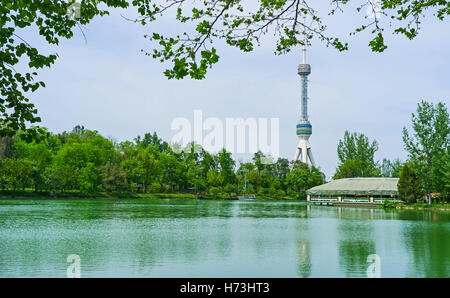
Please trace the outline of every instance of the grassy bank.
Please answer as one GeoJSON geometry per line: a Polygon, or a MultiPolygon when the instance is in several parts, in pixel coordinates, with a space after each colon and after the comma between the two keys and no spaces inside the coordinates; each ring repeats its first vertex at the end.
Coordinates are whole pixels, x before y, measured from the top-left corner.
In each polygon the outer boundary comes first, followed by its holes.
{"type": "Polygon", "coordinates": [[[146,193],[144,194],[134,194],[133,198],[145,198],[162,199],[177,198],[190,199],[194,199],[196,198],[194,194],[186,193],[146,193]]]}
{"type": "MultiPolygon", "coordinates": [[[[25,189],[27,190],[16,191],[8,190],[0,191],[0,199],[23,198],[78,198],[82,199],[97,198],[124,198],[147,199],[174,199],[178,198],[187,199],[196,199],[196,195],[189,193],[119,193],[121,194],[113,193],[99,192],[94,194],[88,195],[83,194],[77,191],[72,191],[53,193],[42,191],[37,192],[31,189],[25,189]]],[[[295,201],[299,201],[299,198],[288,196],[278,196],[274,197],[270,196],[264,196],[258,195],[257,200],[295,201]]],[[[214,196],[208,195],[207,194],[206,199],[210,199],[225,200],[230,198],[230,196],[226,194],[218,194],[214,196]]]]}
{"type": "Polygon", "coordinates": [[[78,198],[82,199],[97,198],[137,198],[135,199],[144,198],[174,198],[195,199],[195,196],[193,194],[185,193],[122,193],[112,193],[100,192],[88,195],[81,193],[77,191],[72,191],[53,193],[48,192],[44,191],[23,190],[21,191],[0,191],[0,198],[4,199],[13,198],[78,198]]]}
{"type": "Polygon", "coordinates": [[[412,203],[408,204],[406,203],[392,202],[388,202],[386,201],[382,206],[382,208],[389,209],[401,209],[422,210],[441,210],[450,211],[450,203],[432,203],[434,204],[430,205],[427,203],[412,203]]]}

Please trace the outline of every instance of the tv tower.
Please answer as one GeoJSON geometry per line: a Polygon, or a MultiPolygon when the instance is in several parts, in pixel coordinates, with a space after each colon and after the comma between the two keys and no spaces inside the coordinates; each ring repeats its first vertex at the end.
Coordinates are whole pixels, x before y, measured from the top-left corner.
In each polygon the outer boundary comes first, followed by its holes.
{"type": "Polygon", "coordinates": [[[294,158],[293,166],[301,155],[301,160],[303,163],[307,163],[308,158],[311,165],[315,166],[310,144],[309,139],[312,133],[312,126],[308,120],[307,103],[308,98],[307,94],[308,76],[311,72],[311,66],[308,64],[306,64],[306,45],[307,41],[305,37],[305,41],[302,50],[302,63],[298,67],[298,73],[301,78],[301,110],[300,119],[296,127],[296,133],[299,139],[296,152],[294,158]]]}

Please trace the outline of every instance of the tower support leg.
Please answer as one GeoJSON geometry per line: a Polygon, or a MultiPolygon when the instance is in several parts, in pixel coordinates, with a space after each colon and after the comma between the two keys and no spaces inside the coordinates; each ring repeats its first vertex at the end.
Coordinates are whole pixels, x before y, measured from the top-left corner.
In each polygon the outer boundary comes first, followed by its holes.
{"type": "Polygon", "coordinates": [[[312,166],[315,166],[315,162],[313,156],[311,148],[308,148],[308,152],[307,150],[308,156],[312,166]]]}
{"type": "Polygon", "coordinates": [[[308,151],[306,143],[303,142],[301,150],[302,152],[301,151],[302,155],[302,161],[303,163],[307,163],[307,151],[308,151]]]}
{"type": "Polygon", "coordinates": [[[299,140],[299,145],[298,143],[297,147],[294,157],[293,161],[295,162],[293,164],[294,166],[299,157],[301,152],[301,143],[299,140]]]}

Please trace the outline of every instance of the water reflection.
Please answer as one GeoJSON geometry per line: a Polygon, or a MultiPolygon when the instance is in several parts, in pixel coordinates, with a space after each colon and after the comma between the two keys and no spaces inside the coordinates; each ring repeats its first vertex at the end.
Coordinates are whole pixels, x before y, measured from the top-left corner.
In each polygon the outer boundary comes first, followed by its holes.
{"type": "Polygon", "coordinates": [[[345,277],[353,277],[364,276],[367,268],[367,259],[368,255],[376,253],[375,247],[374,228],[370,222],[356,222],[352,220],[344,220],[339,222],[337,230],[339,239],[338,245],[339,255],[339,263],[344,272],[345,277]]]}
{"type": "MultiPolygon", "coordinates": [[[[309,230],[308,221],[303,219],[307,218],[307,210],[302,217],[301,215],[304,213],[300,213],[301,218],[304,218],[298,222],[298,229],[300,234],[297,240],[297,275],[300,277],[310,277],[312,270],[311,258],[309,236],[309,230]]],[[[308,208],[309,210],[309,205],[308,208]]]]}
{"type": "Polygon", "coordinates": [[[423,212],[413,212],[406,214],[401,214],[400,217],[408,216],[414,220],[411,223],[403,226],[402,231],[406,248],[409,253],[408,272],[408,276],[415,277],[419,276],[436,277],[450,276],[450,237],[449,222],[442,219],[448,219],[448,213],[443,213],[427,211],[423,212]]]}
{"type": "Polygon", "coordinates": [[[77,254],[81,256],[82,276],[87,277],[109,276],[141,277],[366,277],[367,255],[376,253],[381,256],[383,277],[450,277],[450,216],[448,212],[410,211],[314,206],[296,202],[160,200],[101,200],[0,200],[0,276],[44,276],[65,277],[67,265],[66,259],[69,254],[77,254]]]}

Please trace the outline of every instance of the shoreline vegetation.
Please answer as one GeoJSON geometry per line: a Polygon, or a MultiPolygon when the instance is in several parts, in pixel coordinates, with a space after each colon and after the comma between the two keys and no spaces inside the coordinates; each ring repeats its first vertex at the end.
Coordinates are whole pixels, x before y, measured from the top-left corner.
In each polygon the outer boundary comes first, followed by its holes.
{"type": "MultiPolygon", "coordinates": [[[[103,192],[87,195],[73,191],[65,192],[54,194],[44,191],[40,192],[36,192],[32,190],[16,191],[0,191],[0,199],[25,199],[29,198],[42,199],[183,199],[218,200],[230,200],[237,197],[237,195],[219,194],[215,196],[200,194],[199,195],[191,193],[130,193],[114,194],[103,192]]],[[[307,200],[297,198],[292,196],[285,196],[279,197],[259,195],[256,196],[256,200],[287,201],[305,201],[307,200]]]]}
{"type": "MultiPolygon", "coordinates": [[[[28,140],[21,130],[14,135],[0,138],[0,198],[4,192],[14,196],[37,197],[74,197],[165,198],[236,199],[239,195],[252,194],[258,199],[279,200],[307,200],[307,190],[327,182],[326,176],[319,167],[281,157],[276,158],[259,151],[249,160],[234,159],[232,153],[223,148],[217,152],[209,152],[202,145],[191,142],[183,146],[177,143],[170,144],[159,137],[156,132],[138,136],[132,140],[119,141],[102,136],[98,131],[86,129],[79,125],[71,130],[53,134],[46,129],[33,140],[28,140]],[[36,192],[33,195],[20,192],[36,192]]],[[[374,155],[378,148],[378,143],[361,133],[347,131],[337,145],[338,165],[331,180],[360,177],[398,177],[398,198],[410,205],[397,205],[391,208],[430,208],[423,205],[413,205],[424,198],[430,203],[450,202],[450,147],[448,142],[450,133],[450,119],[445,104],[440,102],[436,105],[423,101],[418,104],[417,113],[412,115],[413,132],[403,129],[403,142],[409,158],[405,163],[398,159],[376,161],[374,155]],[[428,119],[425,124],[416,119],[428,119]]]]}
{"type": "Polygon", "coordinates": [[[442,202],[430,204],[427,202],[410,203],[392,202],[387,202],[387,201],[379,208],[388,209],[394,209],[415,210],[431,210],[450,211],[450,203],[442,202]]]}
{"type": "MultiPolygon", "coordinates": [[[[118,195],[116,195],[104,192],[100,192],[95,194],[87,195],[74,191],[64,192],[56,194],[52,194],[49,192],[36,192],[32,190],[14,191],[4,191],[0,191],[0,200],[3,199],[172,199],[201,200],[233,200],[233,196],[226,194],[218,194],[217,196],[203,195],[198,195],[191,193],[125,193],[118,195]]],[[[386,202],[378,208],[386,209],[417,210],[427,210],[450,211],[450,203],[434,203],[430,205],[426,202],[411,203],[393,202],[386,202]]],[[[289,201],[306,202],[306,200],[290,196],[275,197],[273,196],[264,196],[258,195],[256,197],[256,201],[266,200],[273,201],[289,201]]]]}
{"type": "Polygon", "coordinates": [[[325,175],[319,168],[300,162],[293,163],[285,158],[273,158],[264,154],[260,151],[254,153],[252,159],[246,162],[234,159],[231,152],[224,149],[210,153],[200,145],[192,142],[183,147],[175,143],[170,145],[155,133],[137,137],[132,141],[118,142],[110,138],[106,138],[97,131],[86,130],[81,126],[76,126],[71,132],[53,133],[49,132],[36,141],[28,142],[22,139],[20,133],[12,137],[0,138],[0,197],[4,192],[14,196],[34,196],[25,192],[36,192],[35,196],[54,197],[164,197],[193,197],[197,194],[204,198],[228,198],[248,194],[255,194],[258,198],[273,199],[306,199],[306,190],[326,182],[325,175]]]}

